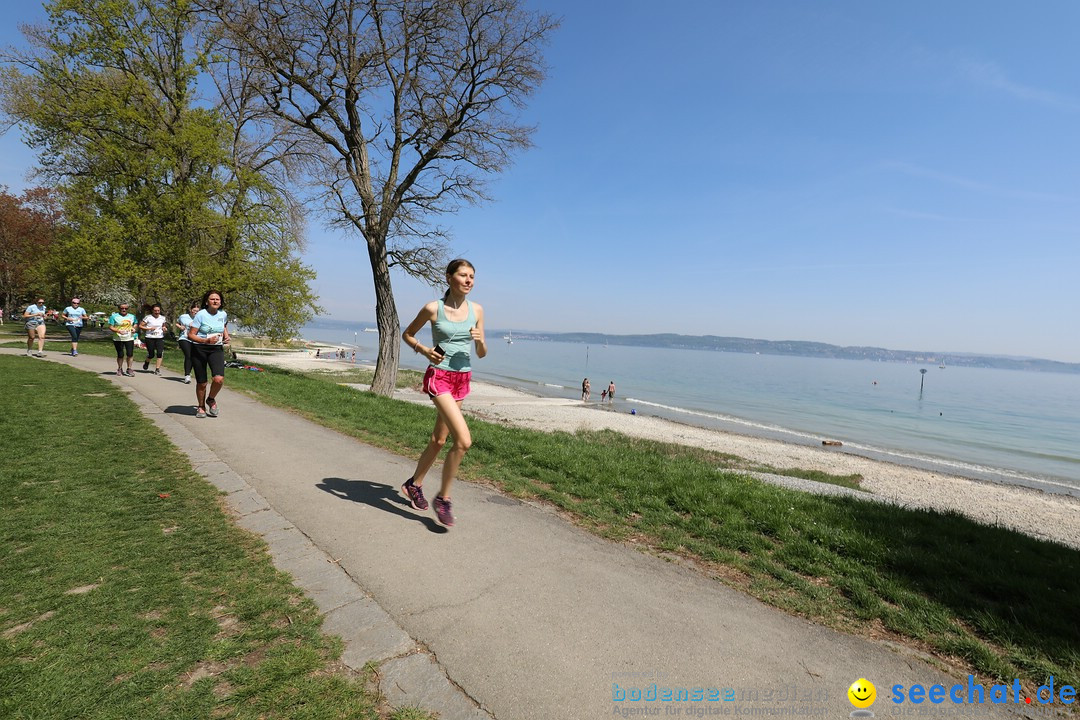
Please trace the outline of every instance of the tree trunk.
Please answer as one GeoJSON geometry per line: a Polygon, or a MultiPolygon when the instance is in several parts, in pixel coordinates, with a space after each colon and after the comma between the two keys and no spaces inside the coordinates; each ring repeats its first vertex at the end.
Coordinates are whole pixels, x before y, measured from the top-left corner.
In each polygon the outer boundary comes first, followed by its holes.
{"type": "Polygon", "coordinates": [[[391,397],[396,387],[396,381],[400,356],[400,322],[393,294],[390,273],[385,251],[380,253],[376,243],[368,242],[369,258],[372,268],[376,300],[376,320],[379,338],[379,349],[375,373],[370,390],[375,394],[391,397]]]}

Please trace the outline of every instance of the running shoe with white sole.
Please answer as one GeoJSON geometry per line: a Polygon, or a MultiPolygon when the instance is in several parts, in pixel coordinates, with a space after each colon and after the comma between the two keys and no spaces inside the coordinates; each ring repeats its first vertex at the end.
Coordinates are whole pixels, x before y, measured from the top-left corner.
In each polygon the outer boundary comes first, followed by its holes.
{"type": "Polygon", "coordinates": [[[429,504],[423,493],[422,487],[414,484],[411,477],[406,483],[401,486],[401,491],[409,500],[411,506],[415,509],[423,511],[429,509],[429,504]]]}
{"type": "Polygon", "coordinates": [[[451,500],[436,496],[433,502],[435,512],[437,520],[440,524],[448,528],[453,526],[455,521],[451,508],[451,500]]]}

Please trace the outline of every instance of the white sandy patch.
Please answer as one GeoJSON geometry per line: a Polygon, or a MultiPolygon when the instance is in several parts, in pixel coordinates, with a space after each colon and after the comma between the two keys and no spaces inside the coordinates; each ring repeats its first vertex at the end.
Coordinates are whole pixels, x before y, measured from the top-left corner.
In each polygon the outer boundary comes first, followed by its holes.
{"type": "Polygon", "coordinates": [[[358,367],[372,367],[368,365],[354,364],[348,360],[340,360],[335,357],[336,350],[341,349],[345,350],[349,358],[353,348],[343,345],[339,346],[315,343],[308,343],[308,348],[302,350],[280,349],[236,349],[238,360],[248,365],[261,366],[266,365],[301,371],[331,370],[340,371],[358,367]],[[321,351],[318,358],[316,352],[321,351]]]}

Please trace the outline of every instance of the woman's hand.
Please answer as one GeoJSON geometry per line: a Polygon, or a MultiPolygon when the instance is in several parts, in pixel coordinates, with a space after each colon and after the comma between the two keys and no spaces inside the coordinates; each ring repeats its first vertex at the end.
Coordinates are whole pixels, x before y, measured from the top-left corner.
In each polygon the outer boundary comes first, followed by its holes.
{"type": "Polygon", "coordinates": [[[437,365],[445,358],[445,354],[440,353],[435,350],[435,348],[425,348],[423,354],[432,364],[437,365]]]}

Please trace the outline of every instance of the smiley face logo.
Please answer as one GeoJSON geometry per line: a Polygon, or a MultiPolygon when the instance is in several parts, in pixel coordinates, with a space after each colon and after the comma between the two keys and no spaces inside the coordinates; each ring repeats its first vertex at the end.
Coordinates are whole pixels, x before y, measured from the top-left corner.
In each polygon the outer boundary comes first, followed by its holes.
{"type": "Polygon", "coordinates": [[[851,684],[848,690],[848,696],[849,700],[853,706],[860,709],[864,709],[870,707],[876,701],[876,689],[874,685],[863,677],[851,684]]]}

